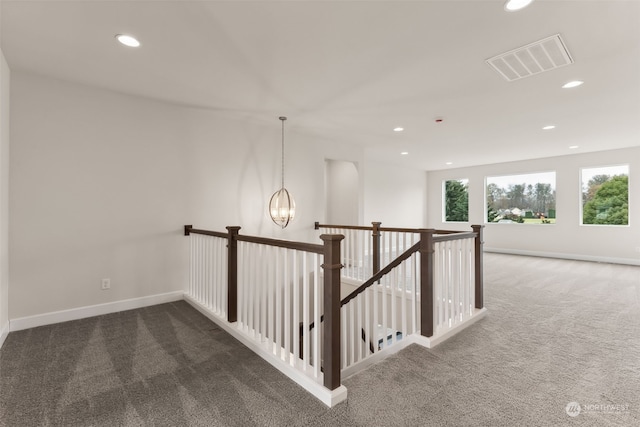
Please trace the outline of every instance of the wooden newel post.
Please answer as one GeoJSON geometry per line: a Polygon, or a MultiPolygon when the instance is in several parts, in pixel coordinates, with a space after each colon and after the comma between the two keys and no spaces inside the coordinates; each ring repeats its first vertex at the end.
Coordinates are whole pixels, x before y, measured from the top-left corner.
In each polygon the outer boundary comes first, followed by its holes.
{"type": "Polygon", "coordinates": [[[422,229],[420,233],[420,304],[421,315],[420,324],[421,335],[427,337],[433,336],[434,328],[434,246],[433,237],[435,229],[422,229]]]}
{"type": "Polygon", "coordinates": [[[237,267],[238,263],[237,250],[237,237],[241,227],[237,226],[229,226],[225,228],[228,230],[228,281],[227,304],[227,322],[237,322],[237,267]]]}
{"type": "Polygon", "coordinates": [[[374,275],[380,271],[380,238],[381,234],[380,229],[381,222],[372,222],[372,241],[373,239],[372,247],[373,255],[372,253],[373,258],[372,263],[372,275],[374,275]]]}
{"type": "Polygon", "coordinates": [[[324,386],[333,391],[341,385],[340,346],[340,270],[343,266],[340,262],[340,242],[345,238],[341,234],[324,234],[320,236],[324,243],[324,257],[322,267],[324,271],[324,292],[323,296],[324,320],[323,350],[324,372],[324,386]]]}
{"type": "Polygon", "coordinates": [[[472,225],[472,230],[476,233],[475,244],[475,308],[480,309],[484,307],[483,294],[483,231],[484,225],[472,225]]]}
{"type": "Polygon", "coordinates": [[[193,228],[193,226],[191,225],[185,225],[184,228],[184,235],[186,236],[190,236],[190,233],[193,228]]]}

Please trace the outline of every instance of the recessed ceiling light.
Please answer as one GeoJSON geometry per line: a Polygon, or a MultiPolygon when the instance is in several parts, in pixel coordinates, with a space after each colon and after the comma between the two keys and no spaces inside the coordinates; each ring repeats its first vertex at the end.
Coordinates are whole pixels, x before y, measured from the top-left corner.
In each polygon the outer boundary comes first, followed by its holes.
{"type": "Polygon", "coordinates": [[[402,127],[397,127],[393,129],[395,132],[401,132],[405,129],[402,127]]]}
{"type": "Polygon", "coordinates": [[[399,154],[403,155],[407,155],[410,154],[406,151],[404,151],[399,154]]]}
{"type": "Polygon", "coordinates": [[[562,88],[574,88],[579,86],[583,84],[585,82],[577,80],[575,81],[571,81],[563,85],[562,88]]]}
{"type": "Polygon", "coordinates": [[[568,149],[576,149],[580,147],[577,145],[573,145],[568,147],[570,148],[568,149]]]}
{"type": "Polygon", "coordinates": [[[509,0],[505,3],[504,7],[506,11],[511,12],[515,11],[520,10],[528,6],[533,0],[509,0]]]}
{"type": "Polygon", "coordinates": [[[140,42],[135,38],[131,36],[122,34],[119,34],[114,37],[120,42],[120,43],[126,46],[133,47],[138,47],[140,46],[140,42]]]}
{"type": "Polygon", "coordinates": [[[555,128],[555,125],[547,125],[549,126],[545,126],[541,129],[546,130],[550,130],[555,128]]]}
{"type": "Polygon", "coordinates": [[[454,163],[452,162],[446,162],[446,165],[451,165],[454,163]]]}

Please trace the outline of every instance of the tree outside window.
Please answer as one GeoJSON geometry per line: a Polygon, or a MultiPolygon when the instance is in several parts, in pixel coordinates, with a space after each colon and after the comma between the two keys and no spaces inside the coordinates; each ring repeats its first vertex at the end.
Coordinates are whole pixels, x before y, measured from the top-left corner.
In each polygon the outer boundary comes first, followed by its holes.
{"type": "Polygon", "coordinates": [[[581,169],[582,197],[582,225],[628,225],[628,216],[629,202],[628,185],[629,165],[624,165],[616,166],[585,168],[581,169]]]}
{"type": "Polygon", "coordinates": [[[466,222],[469,220],[468,199],[468,179],[462,179],[460,180],[449,180],[444,182],[444,222],[466,222]]]}
{"type": "Polygon", "coordinates": [[[487,213],[487,222],[506,223],[542,224],[550,224],[555,223],[556,215],[556,205],[555,172],[536,173],[504,176],[487,177],[486,181],[487,213]]]}

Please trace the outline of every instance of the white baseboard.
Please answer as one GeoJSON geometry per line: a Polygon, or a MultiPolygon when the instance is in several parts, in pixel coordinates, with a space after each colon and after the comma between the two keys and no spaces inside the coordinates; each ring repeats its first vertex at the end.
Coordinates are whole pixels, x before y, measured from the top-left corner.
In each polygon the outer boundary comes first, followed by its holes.
{"type": "Polygon", "coordinates": [[[184,291],[175,291],[172,292],[125,300],[53,312],[13,319],[10,319],[9,326],[9,331],[17,331],[47,325],[101,315],[134,309],[165,303],[182,300],[184,295],[184,291]]]}
{"type": "Polygon", "coordinates": [[[505,254],[519,255],[552,258],[572,260],[619,264],[628,265],[635,265],[640,266],[640,259],[621,258],[609,257],[593,256],[587,255],[566,253],[544,252],[510,249],[487,247],[486,246],[482,249],[486,252],[505,254]]]}
{"type": "Polygon", "coordinates": [[[477,322],[479,320],[486,316],[487,311],[486,307],[481,309],[476,309],[472,316],[443,333],[438,333],[431,337],[424,337],[418,333],[413,335],[414,342],[428,348],[432,348],[477,322]]]}
{"type": "Polygon", "coordinates": [[[237,323],[230,323],[214,314],[205,307],[192,298],[185,294],[183,299],[191,305],[255,353],[313,395],[328,407],[332,407],[347,399],[347,390],[345,386],[341,385],[333,391],[326,388],[310,376],[294,368],[263,348],[253,340],[247,337],[242,331],[237,328],[237,323]]]}
{"type": "Polygon", "coordinates": [[[402,338],[394,344],[379,351],[373,355],[341,371],[342,380],[364,370],[370,366],[379,362],[385,359],[389,356],[398,352],[412,344],[417,344],[427,348],[432,348],[463,330],[482,318],[487,314],[487,308],[476,309],[474,314],[470,318],[448,330],[444,333],[430,337],[425,337],[420,335],[419,331],[402,338]]]}
{"type": "Polygon", "coordinates": [[[7,322],[0,328],[0,348],[2,348],[2,346],[9,332],[10,324],[11,323],[7,322]]]}
{"type": "Polygon", "coordinates": [[[410,345],[416,342],[414,333],[405,337],[388,347],[386,347],[363,360],[355,364],[341,370],[341,376],[342,380],[354,375],[398,352],[410,345]]]}

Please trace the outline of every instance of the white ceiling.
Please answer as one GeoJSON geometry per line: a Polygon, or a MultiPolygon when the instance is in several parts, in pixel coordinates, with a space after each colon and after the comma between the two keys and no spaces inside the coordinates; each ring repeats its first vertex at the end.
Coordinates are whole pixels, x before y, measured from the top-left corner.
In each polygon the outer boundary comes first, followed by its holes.
{"type": "Polygon", "coordinates": [[[595,151],[640,145],[640,1],[538,0],[520,12],[505,13],[502,0],[389,1],[115,1],[2,0],[2,48],[12,71],[29,71],[76,82],[180,104],[202,107],[279,127],[278,116],[288,115],[287,130],[365,146],[367,155],[432,170],[595,151]],[[508,83],[485,63],[485,59],[555,34],[561,34],[575,62],[569,66],[508,83]],[[136,36],[143,45],[136,49],[122,47],[113,37],[120,32],[136,36]],[[577,89],[561,89],[561,85],[576,78],[586,83],[577,89]],[[540,129],[549,123],[558,126],[549,132],[540,129]],[[406,128],[402,133],[392,132],[397,125],[406,128]],[[445,118],[441,124],[434,123],[436,116],[445,118]]]}

